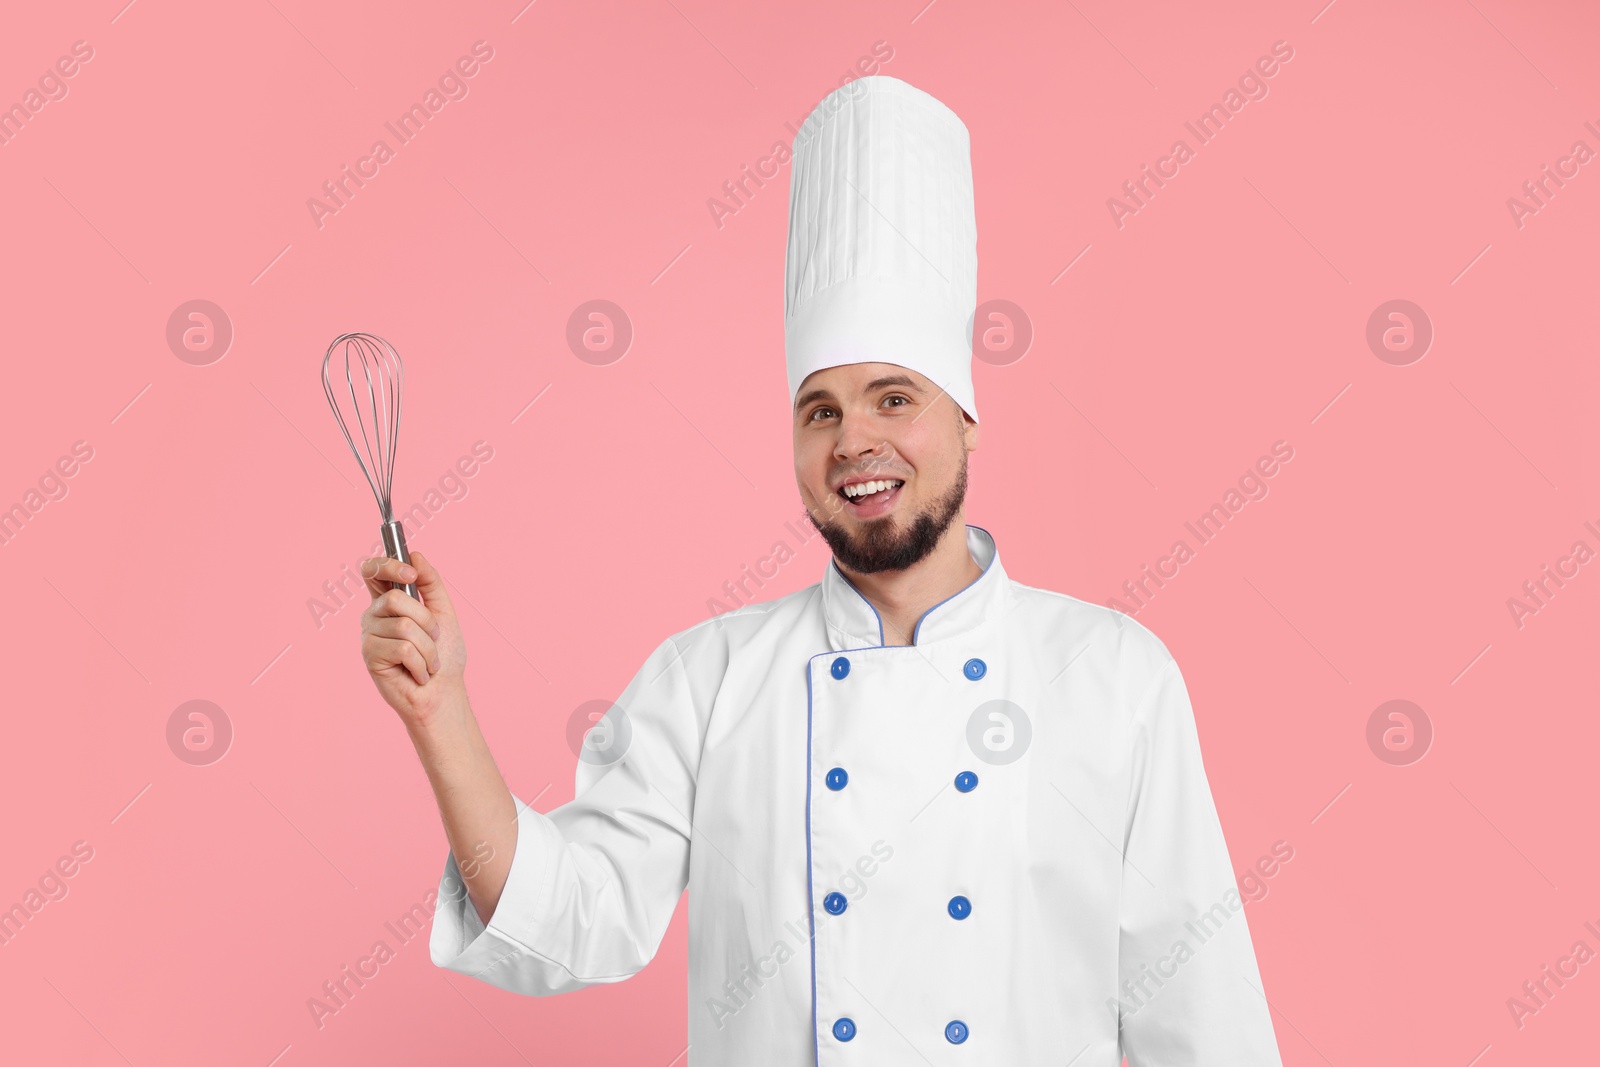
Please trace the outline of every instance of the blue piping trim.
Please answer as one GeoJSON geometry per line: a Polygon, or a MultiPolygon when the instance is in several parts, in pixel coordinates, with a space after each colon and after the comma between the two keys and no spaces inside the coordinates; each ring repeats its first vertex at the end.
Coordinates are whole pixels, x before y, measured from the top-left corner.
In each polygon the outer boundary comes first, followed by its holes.
{"type": "MultiPolygon", "coordinates": [[[[991,555],[989,563],[985,565],[979,577],[965,587],[926,610],[914,626],[912,644],[915,645],[923,622],[933,611],[954,599],[973,587],[987,575],[995,557],[991,555]]],[[[830,559],[830,565],[853,591],[860,597],[873,613],[879,624],[879,645],[874,647],[884,647],[884,634],[881,616],[875,607],[845,575],[838,569],[836,560],[830,559]]],[[[982,531],[993,541],[993,534],[986,529],[969,523],[968,527],[982,531]]]]}
{"type": "MultiPolygon", "coordinates": [[[[950,595],[924,611],[921,619],[917,619],[917,623],[910,631],[910,644],[915,645],[918,633],[922,632],[922,621],[940,608],[961,595],[983,580],[989,573],[990,566],[994,566],[995,556],[991,554],[984,568],[984,572],[950,595]]],[[[982,530],[989,535],[990,541],[994,541],[994,535],[980,526],[973,526],[973,530],[982,530]]],[[[882,623],[877,627],[882,631],[882,623]]],[[[971,522],[965,524],[971,527],[971,522]]]]}
{"type": "Polygon", "coordinates": [[[877,650],[885,646],[861,646],[819,653],[808,658],[806,672],[807,694],[806,828],[808,929],[810,936],[811,984],[814,1065],[819,1063],[817,1028],[816,982],[815,912],[812,853],[812,793],[813,755],[812,750],[813,730],[813,690],[811,680],[815,660],[836,656],[850,652],[877,650]]]}
{"type": "Polygon", "coordinates": [[[879,628],[879,645],[874,647],[884,647],[884,636],[883,623],[880,615],[875,607],[845,575],[839,569],[835,560],[830,558],[830,565],[850,589],[858,595],[873,613],[878,622],[879,628]]]}
{"type": "Polygon", "coordinates": [[[820,1064],[817,1031],[816,961],[814,918],[814,894],[812,870],[811,815],[812,791],[811,787],[812,771],[812,661],[817,657],[810,657],[807,662],[806,673],[807,695],[806,823],[808,927],[811,963],[811,982],[813,1054],[814,1065],[820,1064]]]}

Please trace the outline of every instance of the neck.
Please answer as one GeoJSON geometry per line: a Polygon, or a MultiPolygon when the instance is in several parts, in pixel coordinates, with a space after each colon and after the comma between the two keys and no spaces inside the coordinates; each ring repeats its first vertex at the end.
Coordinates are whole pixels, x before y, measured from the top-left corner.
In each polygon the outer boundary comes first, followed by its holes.
{"type": "Polygon", "coordinates": [[[835,561],[840,570],[877,611],[882,620],[885,645],[910,645],[917,621],[931,608],[961,591],[983,574],[982,569],[972,557],[967,545],[967,526],[962,515],[957,515],[930,554],[909,568],[864,574],[856,572],[835,561]]]}

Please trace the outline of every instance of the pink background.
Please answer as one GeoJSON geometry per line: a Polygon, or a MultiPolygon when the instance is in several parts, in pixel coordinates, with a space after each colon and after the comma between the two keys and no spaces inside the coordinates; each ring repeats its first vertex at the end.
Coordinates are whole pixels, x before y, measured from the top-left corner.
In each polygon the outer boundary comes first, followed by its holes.
{"type": "MultiPolygon", "coordinates": [[[[0,151],[7,390],[0,430],[0,506],[19,502],[78,440],[94,454],[0,551],[8,614],[0,906],[20,901],[78,840],[94,855],[0,952],[0,1060],[81,1064],[675,1063],[687,1044],[682,906],[654,963],[631,981],[554,999],[519,998],[432,966],[418,937],[319,1029],[306,1003],[436,885],[446,848],[431,793],[403,731],[360,667],[357,603],[316,622],[307,602],[375,542],[377,512],[329,415],[316,375],[324,347],[346,329],[384,333],[408,361],[396,504],[417,503],[479,439],[495,454],[412,538],[459,589],[475,708],[510,784],[543,811],[571,798],[567,718],[582,702],[615,697],[656,641],[690,624],[799,520],[781,353],[788,169],[717,227],[707,206],[882,41],[890,73],[948,102],[972,131],[983,300],[1014,301],[1035,330],[1024,358],[974,370],[984,421],[967,518],[994,532],[1013,578],[1105,603],[1281,439],[1295,458],[1136,615],[1168,643],[1185,673],[1236,870],[1287,840],[1295,852],[1248,910],[1285,1063],[1525,1064],[1593,1060],[1600,964],[1592,961],[1520,1029],[1505,1002],[1599,926],[1593,664],[1600,563],[1590,562],[1519,628],[1506,602],[1580,540],[1600,551],[1593,316],[1600,162],[1590,162],[1519,228],[1506,202],[1600,123],[1596,11],[1579,2],[1114,4],[667,3],[221,4],[107,1],[13,9],[0,36],[0,104],[20,99],[80,39],[94,54],[0,151]],[[1280,39],[1294,50],[1255,99],[1120,229],[1106,206],[1133,179],[1280,39]],[[375,140],[479,39],[494,56],[338,213],[314,222],[306,201],[375,140]],[[1364,339],[1369,315],[1392,298],[1420,304],[1436,332],[1427,354],[1404,367],[1380,361],[1364,339]],[[592,298],[620,304],[636,333],[623,359],[597,367],[567,347],[567,317],[592,298]],[[1435,733],[1424,759],[1396,767],[1368,748],[1368,717],[1391,698],[1420,705],[1435,733]],[[224,759],[194,767],[168,748],[167,720],[191,699],[220,706],[235,732],[224,759]],[[194,366],[167,344],[168,317],[195,298],[219,305],[235,334],[223,358],[194,366]]],[[[819,537],[758,593],[765,600],[817,581],[828,559],[819,537]]]]}

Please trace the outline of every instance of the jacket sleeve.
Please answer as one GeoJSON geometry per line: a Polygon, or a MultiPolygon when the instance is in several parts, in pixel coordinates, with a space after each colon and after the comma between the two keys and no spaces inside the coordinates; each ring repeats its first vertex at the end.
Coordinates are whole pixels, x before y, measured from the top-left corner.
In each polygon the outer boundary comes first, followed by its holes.
{"type": "Polygon", "coordinates": [[[1124,825],[1122,890],[1119,908],[1119,1008],[1121,1045],[1130,1067],[1282,1067],[1245,914],[1203,765],[1192,707],[1177,663],[1168,656],[1159,667],[1130,724],[1130,787],[1124,825]]]}
{"type": "Polygon", "coordinates": [[[625,979],[646,966],[656,952],[687,881],[692,814],[702,732],[690,678],[675,640],[669,637],[650,655],[600,724],[592,728],[577,767],[575,799],[542,815],[514,796],[518,813],[515,849],[504,891],[487,926],[480,920],[464,890],[455,856],[448,854],[436,902],[429,949],[433,963],[522,995],[548,995],[625,979]]]}

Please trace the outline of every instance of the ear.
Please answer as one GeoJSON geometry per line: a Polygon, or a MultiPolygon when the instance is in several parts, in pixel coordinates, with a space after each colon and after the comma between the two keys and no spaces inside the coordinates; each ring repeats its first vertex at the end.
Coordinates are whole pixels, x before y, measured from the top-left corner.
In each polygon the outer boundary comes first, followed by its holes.
{"type": "Polygon", "coordinates": [[[977,451],[979,436],[979,424],[975,421],[963,410],[958,408],[962,422],[963,443],[968,452],[977,451]]]}

